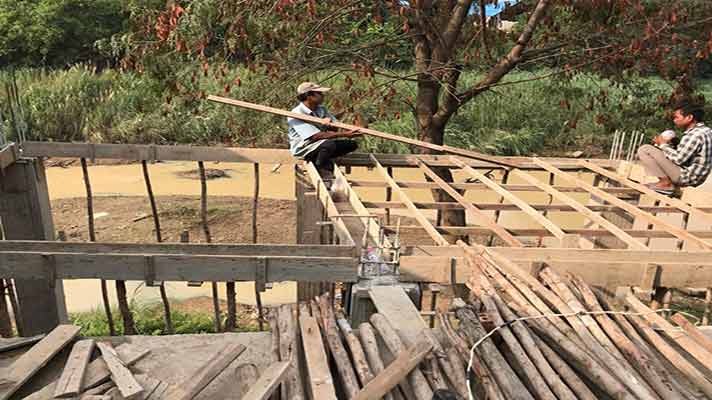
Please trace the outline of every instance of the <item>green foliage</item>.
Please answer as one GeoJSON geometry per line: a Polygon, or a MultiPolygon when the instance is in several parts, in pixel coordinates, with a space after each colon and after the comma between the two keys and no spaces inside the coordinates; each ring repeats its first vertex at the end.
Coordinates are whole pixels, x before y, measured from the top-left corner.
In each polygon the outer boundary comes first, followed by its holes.
{"type": "Polygon", "coordinates": [[[25,66],[62,66],[84,61],[97,61],[98,55],[94,45],[97,40],[110,37],[125,28],[126,18],[121,0],[0,0],[0,67],[16,65],[25,66]]]}
{"type": "MultiPolygon", "coordinates": [[[[137,334],[142,335],[161,335],[166,334],[163,316],[163,310],[160,304],[137,305],[132,303],[131,308],[134,318],[137,334]]],[[[172,310],[171,316],[176,334],[214,333],[214,323],[212,314],[208,312],[186,312],[172,310]]],[[[104,310],[97,309],[87,312],[74,313],[70,315],[70,322],[81,327],[81,334],[85,336],[109,336],[109,329],[104,310]]],[[[112,315],[118,334],[122,334],[123,327],[120,313],[118,309],[112,309],[112,315]]],[[[238,331],[253,330],[251,327],[238,327],[238,331]]]]}

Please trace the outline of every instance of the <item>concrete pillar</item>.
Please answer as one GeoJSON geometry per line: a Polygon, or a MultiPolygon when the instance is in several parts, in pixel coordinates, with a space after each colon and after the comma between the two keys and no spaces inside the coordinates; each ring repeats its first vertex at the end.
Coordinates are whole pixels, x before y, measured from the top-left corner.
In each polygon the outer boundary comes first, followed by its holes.
{"type": "MultiPolygon", "coordinates": [[[[54,240],[54,232],[45,171],[42,162],[35,159],[21,159],[5,169],[0,176],[0,216],[7,240],[54,240]]],[[[67,321],[67,316],[62,281],[49,282],[46,276],[39,276],[34,279],[14,280],[20,311],[17,320],[19,330],[25,337],[48,332],[59,324],[67,321]]]]}

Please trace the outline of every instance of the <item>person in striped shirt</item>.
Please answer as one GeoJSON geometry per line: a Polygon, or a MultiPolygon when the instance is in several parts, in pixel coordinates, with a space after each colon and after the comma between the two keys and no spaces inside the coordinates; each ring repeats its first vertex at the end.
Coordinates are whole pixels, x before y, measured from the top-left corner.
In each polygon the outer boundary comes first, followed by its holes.
{"type": "Polygon", "coordinates": [[[712,130],[704,124],[704,110],[699,106],[691,104],[684,104],[676,109],[673,116],[673,121],[676,127],[684,131],[684,135],[681,139],[678,146],[673,146],[665,135],[658,135],[654,140],[655,146],[647,144],[640,147],[638,151],[638,156],[647,173],[658,178],[658,182],[649,184],[650,188],[662,194],[673,195],[678,187],[699,186],[706,180],[712,168],[712,130]]]}

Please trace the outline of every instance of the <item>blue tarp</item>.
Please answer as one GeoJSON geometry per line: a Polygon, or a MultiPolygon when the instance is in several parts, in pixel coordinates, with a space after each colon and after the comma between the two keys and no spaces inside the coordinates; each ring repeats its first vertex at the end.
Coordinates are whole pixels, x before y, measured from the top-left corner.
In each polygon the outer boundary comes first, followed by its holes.
{"type": "MultiPolygon", "coordinates": [[[[495,4],[490,4],[485,6],[485,15],[488,17],[495,16],[499,14],[504,11],[505,7],[510,6],[517,4],[520,0],[500,0],[495,4]]],[[[478,13],[479,9],[475,8],[475,13],[478,13]]]]}

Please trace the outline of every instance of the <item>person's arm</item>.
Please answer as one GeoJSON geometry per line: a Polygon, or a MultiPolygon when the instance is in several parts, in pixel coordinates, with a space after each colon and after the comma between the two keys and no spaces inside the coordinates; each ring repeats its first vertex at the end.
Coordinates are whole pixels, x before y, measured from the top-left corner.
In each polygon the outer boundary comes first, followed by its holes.
{"type": "Polygon", "coordinates": [[[692,134],[683,136],[677,149],[666,143],[661,144],[660,146],[666,157],[677,165],[682,166],[686,163],[698,153],[703,139],[697,134],[692,134]]]}
{"type": "Polygon", "coordinates": [[[356,137],[362,135],[358,130],[350,130],[348,131],[321,131],[315,134],[310,137],[311,140],[316,140],[338,138],[349,138],[356,137]]]}

